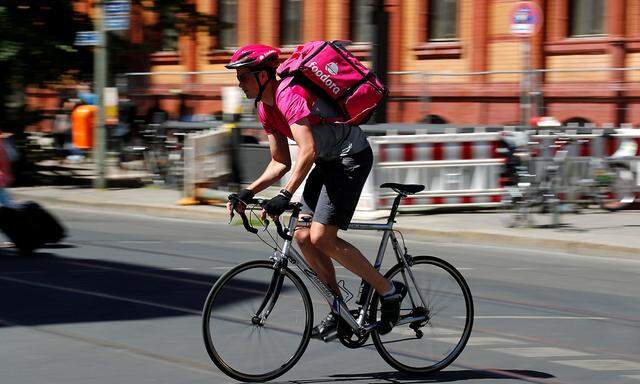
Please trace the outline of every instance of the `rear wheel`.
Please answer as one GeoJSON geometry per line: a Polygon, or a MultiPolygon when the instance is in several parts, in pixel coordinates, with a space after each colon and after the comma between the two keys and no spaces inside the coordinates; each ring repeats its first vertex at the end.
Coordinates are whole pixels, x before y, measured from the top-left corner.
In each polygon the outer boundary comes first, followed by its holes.
{"type": "MultiPolygon", "coordinates": [[[[390,333],[381,336],[376,330],[371,334],[374,345],[383,359],[392,366],[400,371],[410,373],[427,373],[439,371],[453,362],[463,350],[471,334],[474,312],[471,292],[462,275],[450,264],[440,259],[429,256],[413,257],[413,264],[410,268],[413,275],[413,279],[402,264],[397,264],[386,275],[387,279],[403,282],[408,287],[408,293],[401,304],[400,320],[390,333]]],[[[370,321],[380,320],[379,301],[377,295],[373,299],[370,311],[370,321]]]]}
{"type": "Polygon", "coordinates": [[[615,164],[611,166],[611,170],[614,174],[611,184],[603,194],[604,195],[600,202],[600,208],[610,211],[617,211],[625,208],[634,202],[635,198],[636,178],[636,174],[625,164],[615,164]]]}
{"type": "Polygon", "coordinates": [[[252,261],[235,267],[218,279],[207,297],[203,311],[203,333],[206,349],[215,365],[229,376],[240,381],[267,381],[278,377],[291,369],[303,354],[309,342],[313,319],[312,304],[309,294],[299,277],[287,268],[274,268],[273,263],[266,261],[252,261]]]}

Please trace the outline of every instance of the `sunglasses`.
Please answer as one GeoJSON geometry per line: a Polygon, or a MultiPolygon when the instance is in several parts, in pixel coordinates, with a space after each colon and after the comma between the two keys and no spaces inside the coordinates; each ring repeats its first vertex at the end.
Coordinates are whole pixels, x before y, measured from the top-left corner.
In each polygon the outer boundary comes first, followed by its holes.
{"type": "Polygon", "coordinates": [[[241,74],[236,75],[238,82],[243,83],[249,75],[256,74],[261,72],[263,71],[251,71],[241,74]]]}

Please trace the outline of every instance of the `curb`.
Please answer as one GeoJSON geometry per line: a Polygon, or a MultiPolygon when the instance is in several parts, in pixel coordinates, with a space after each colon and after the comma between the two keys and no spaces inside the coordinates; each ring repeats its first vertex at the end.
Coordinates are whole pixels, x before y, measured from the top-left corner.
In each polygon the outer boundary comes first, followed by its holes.
{"type": "MultiPolygon", "coordinates": [[[[482,232],[476,232],[462,231],[458,232],[433,230],[409,225],[405,226],[399,223],[394,228],[408,234],[412,234],[435,239],[449,241],[456,241],[473,244],[494,245],[510,245],[528,248],[577,254],[588,256],[623,256],[640,255],[640,248],[629,247],[578,241],[537,238],[482,232]]],[[[21,200],[35,200],[42,203],[57,206],[76,208],[80,206],[104,210],[112,210],[132,212],[174,218],[213,220],[227,219],[225,208],[207,205],[183,206],[166,206],[104,202],[69,200],[62,198],[35,196],[14,191],[12,195],[21,200]]]]}

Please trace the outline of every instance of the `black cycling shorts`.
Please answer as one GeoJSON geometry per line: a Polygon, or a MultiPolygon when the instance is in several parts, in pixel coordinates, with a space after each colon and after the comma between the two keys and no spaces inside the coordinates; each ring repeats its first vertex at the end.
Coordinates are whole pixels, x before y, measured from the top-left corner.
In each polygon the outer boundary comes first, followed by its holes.
{"type": "Polygon", "coordinates": [[[372,149],[368,147],[358,153],[331,160],[316,160],[314,169],[310,172],[305,185],[301,201],[303,205],[302,214],[313,214],[313,221],[328,225],[336,225],[339,229],[346,230],[350,223],[359,200],[360,195],[372,167],[373,161],[372,149]]]}

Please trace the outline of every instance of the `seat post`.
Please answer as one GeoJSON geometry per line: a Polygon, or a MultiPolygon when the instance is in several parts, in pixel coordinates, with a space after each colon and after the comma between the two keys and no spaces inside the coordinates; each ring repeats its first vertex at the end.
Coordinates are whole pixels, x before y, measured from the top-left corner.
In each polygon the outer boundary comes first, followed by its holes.
{"type": "Polygon", "coordinates": [[[399,205],[402,198],[406,196],[401,193],[398,193],[398,194],[394,200],[392,207],[391,212],[389,216],[388,221],[387,223],[390,224],[395,222],[395,217],[396,217],[399,205]]]}

